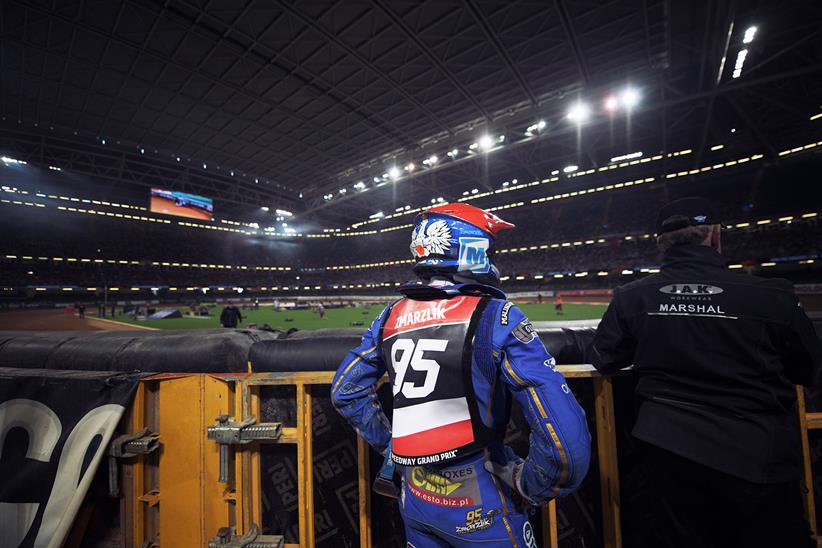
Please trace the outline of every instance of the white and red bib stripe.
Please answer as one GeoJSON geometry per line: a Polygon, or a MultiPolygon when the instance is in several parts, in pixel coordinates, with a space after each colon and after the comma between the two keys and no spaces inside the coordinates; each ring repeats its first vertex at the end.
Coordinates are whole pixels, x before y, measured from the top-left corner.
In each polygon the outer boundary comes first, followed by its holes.
{"type": "Polygon", "coordinates": [[[465,397],[450,399],[436,400],[397,409],[394,412],[392,427],[392,450],[399,455],[428,455],[442,452],[471,443],[474,439],[468,404],[465,397]]]}

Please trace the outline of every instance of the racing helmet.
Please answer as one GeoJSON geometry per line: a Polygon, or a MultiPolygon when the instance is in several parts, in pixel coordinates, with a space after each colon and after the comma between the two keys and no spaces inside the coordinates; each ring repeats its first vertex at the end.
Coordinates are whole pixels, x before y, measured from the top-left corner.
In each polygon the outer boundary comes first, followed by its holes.
{"type": "Polygon", "coordinates": [[[500,231],[513,228],[513,224],[504,221],[492,213],[468,204],[458,203],[450,203],[431,208],[417,215],[415,219],[410,248],[412,255],[417,260],[413,271],[424,280],[436,275],[459,275],[487,285],[499,285],[499,271],[492,261],[495,239],[500,231]]]}

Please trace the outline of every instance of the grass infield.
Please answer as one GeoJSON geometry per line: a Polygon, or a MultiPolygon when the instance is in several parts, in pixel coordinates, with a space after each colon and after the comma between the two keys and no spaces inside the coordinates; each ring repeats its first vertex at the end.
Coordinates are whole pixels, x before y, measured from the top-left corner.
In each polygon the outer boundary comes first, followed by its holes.
{"type": "MultiPolygon", "coordinates": [[[[351,308],[327,309],[324,319],[320,319],[318,313],[313,310],[276,311],[270,306],[263,305],[259,310],[242,311],[243,321],[239,327],[246,327],[253,322],[260,328],[266,323],[273,328],[285,331],[293,327],[302,330],[351,327],[366,328],[382,309],[382,305],[351,308]],[[354,325],[355,322],[362,322],[362,325],[354,325]]],[[[606,308],[606,304],[574,303],[565,303],[563,315],[556,315],[553,303],[543,304],[523,304],[519,306],[531,321],[600,319],[606,308]]],[[[209,308],[211,315],[207,317],[187,317],[170,319],[137,321],[128,316],[119,315],[113,319],[121,322],[162,329],[188,329],[220,327],[219,318],[221,307],[209,308]]]]}

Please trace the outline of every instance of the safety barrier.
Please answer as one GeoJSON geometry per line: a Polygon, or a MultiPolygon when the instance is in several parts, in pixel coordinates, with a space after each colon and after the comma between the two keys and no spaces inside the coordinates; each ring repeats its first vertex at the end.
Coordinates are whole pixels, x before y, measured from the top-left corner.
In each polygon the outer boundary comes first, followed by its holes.
{"type": "MultiPolygon", "coordinates": [[[[124,435],[111,444],[109,475],[120,501],[119,533],[124,546],[143,547],[214,546],[244,537],[248,540],[264,529],[277,534],[256,536],[254,547],[327,545],[346,526],[359,547],[394,545],[399,536],[395,502],[372,496],[373,473],[381,458],[349,430],[329,407],[328,388],[341,355],[359,342],[359,330],[344,329],[296,333],[286,338],[258,332],[216,330],[212,331],[78,334],[0,333],[0,368],[19,367],[78,370],[129,371],[137,369],[156,371],[140,380],[133,400],[117,430],[124,435]]],[[[597,543],[609,548],[622,546],[620,491],[614,387],[620,380],[602,376],[588,365],[558,365],[576,394],[582,396],[596,442],[596,467],[591,467],[589,492],[597,492],[599,515],[593,517],[597,543]]],[[[822,428],[822,412],[805,412],[805,391],[798,391],[808,517],[816,532],[813,473],[808,431],[822,428]]],[[[562,364],[581,361],[577,348],[593,334],[590,328],[537,328],[540,335],[562,364]]],[[[561,518],[556,500],[539,509],[543,547],[560,546],[560,531],[582,518],[568,512],[561,518]]]]}
{"type": "MultiPolygon", "coordinates": [[[[334,371],[233,374],[156,375],[142,380],[127,418],[128,431],[137,432],[146,428],[161,435],[162,451],[141,456],[123,465],[124,534],[127,546],[143,546],[145,542],[165,546],[206,545],[221,527],[233,527],[240,536],[262,523],[261,448],[268,444],[293,445],[297,452],[298,516],[298,542],[287,546],[315,546],[314,513],[314,458],[312,398],[317,391],[328,391],[334,371]],[[216,427],[215,417],[226,416],[238,432],[264,421],[260,411],[260,389],[269,386],[293,386],[297,414],[295,426],[282,425],[279,436],[229,445],[227,481],[220,481],[220,445],[204,436],[210,425],[216,427]]],[[[602,530],[605,547],[620,547],[619,483],[613,413],[613,391],[610,379],[599,376],[589,365],[558,366],[567,379],[589,379],[594,386],[596,433],[602,506],[602,530]]],[[[372,546],[371,480],[368,446],[358,437],[356,448],[359,545],[364,548],[372,546]]],[[[543,547],[558,547],[556,502],[552,502],[540,510],[543,523],[543,547]]]]}

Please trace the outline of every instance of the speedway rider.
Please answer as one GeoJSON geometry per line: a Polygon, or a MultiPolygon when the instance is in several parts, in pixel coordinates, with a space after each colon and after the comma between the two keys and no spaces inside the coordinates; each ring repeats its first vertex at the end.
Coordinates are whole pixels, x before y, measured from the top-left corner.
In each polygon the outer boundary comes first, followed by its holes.
{"type": "Polygon", "coordinates": [[[400,506],[409,547],[454,546],[484,543],[491,545],[536,546],[534,535],[526,516],[525,505],[540,505],[577,489],[588,470],[591,440],[583,412],[527,318],[498,288],[500,271],[491,262],[496,235],[514,226],[483,210],[466,204],[447,204],[427,210],[416,217],[410,250],[417,261],[414,270],[421,281],[407,283],[398,290],[405,296],[387,307],[341,364],[332,383],[332,401],[337,409],[370,445],[402,467],[400,506]],[[527,459],[520,459],[503,441],[513,395],[532,429],[527,459]],[[377,383],[387,370],[393,390],[393,419],[390,424],[377,399],[377,383]]]}

